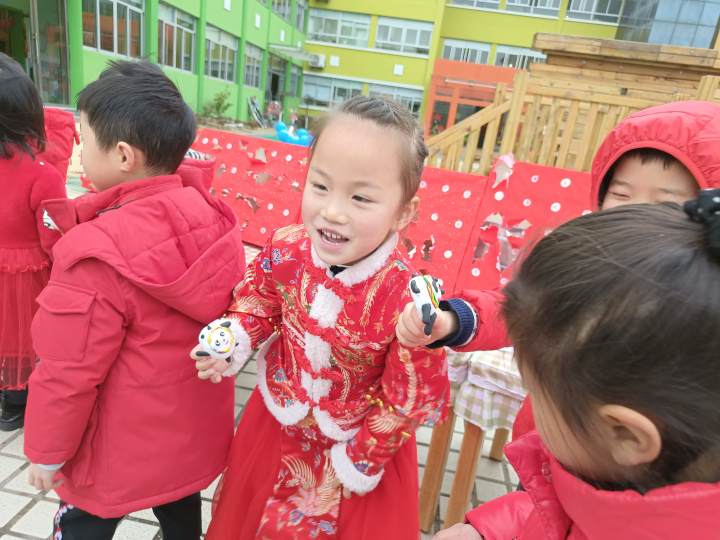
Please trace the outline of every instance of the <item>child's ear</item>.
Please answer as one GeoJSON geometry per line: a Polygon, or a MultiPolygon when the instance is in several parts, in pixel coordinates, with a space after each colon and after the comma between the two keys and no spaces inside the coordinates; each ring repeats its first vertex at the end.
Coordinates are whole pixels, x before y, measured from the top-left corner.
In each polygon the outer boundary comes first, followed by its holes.
{"type": "Polygon", "coordinates": [[[419,197],[415,196],[409,202],[404,205],[398,218],[395,225],[395,230],[398,231],[403,230],[411,222],[417,211],[420,201],[419,197]]]}
{"type": "Polygon", "coordinates": [[[116,153],[116,157],[119,163],[119,167],[122,172],[129,173],[134,172],[139,167],[144,167],[144,156],[141,151],[125,142],[122,141],[117,144],[115,149],[116,153]]]}
{"type": "Polygon", "coordinates": [[[621,466],[632,467],[652,462],[658,457],[662,448],[662,441],[659,431],[654,423],[647,417],[635,410],[619,405],[603,405],[598,411],[607,435],[609,443],[610,452],[614,461],[621,466]]]}

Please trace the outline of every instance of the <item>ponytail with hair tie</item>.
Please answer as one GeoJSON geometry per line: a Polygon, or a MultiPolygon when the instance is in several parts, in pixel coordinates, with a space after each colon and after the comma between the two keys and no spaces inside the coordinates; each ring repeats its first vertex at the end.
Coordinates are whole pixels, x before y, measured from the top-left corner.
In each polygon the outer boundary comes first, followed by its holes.
{"type": "Polygon", "coordinates": [[[705,225],[707,229],[707,247],[710,254],[720,262],[720,189],[709,189],[701,191],[697,199],[685,202],[683,207],[686,214],[694,221],[705,225]]]}

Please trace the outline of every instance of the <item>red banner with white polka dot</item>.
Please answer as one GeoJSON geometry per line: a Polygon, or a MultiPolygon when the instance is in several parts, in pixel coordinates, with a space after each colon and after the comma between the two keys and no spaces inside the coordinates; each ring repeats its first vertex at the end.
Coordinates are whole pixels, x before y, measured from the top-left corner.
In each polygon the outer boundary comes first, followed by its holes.
{"type": "MultiPolygon", "coordinates": [[[[447,294],[462,289],[492,289],[502,285],[511,277],[511,265],[523,248],[560,224],[590,210],[590,179],[588,173],[519,162],[514,164],[508,177],[498,182],[494,173],[487,177],[431,168],[425,168],[419,191],[420,205],[415,219],[402,234],[400,248],[417,270],[441,278],[447,294]]],[[[244,226],[243,241],[262,247],[274,229],[300,221],[300,207],[308,160],[308,148],[217,130],[201,129],[193,148],[216,157],[217,165],[213,191],[235,210],[244,226]]]]}

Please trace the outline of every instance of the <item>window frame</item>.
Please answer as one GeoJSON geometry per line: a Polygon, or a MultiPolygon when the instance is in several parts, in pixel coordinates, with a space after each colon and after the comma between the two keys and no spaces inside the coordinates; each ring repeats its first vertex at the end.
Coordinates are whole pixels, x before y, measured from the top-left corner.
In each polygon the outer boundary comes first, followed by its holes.
{"type": "Polygon", "coordinates": [[[367,15],[312,8],[309,12],[309,19],[307,35],[307,40],[340,45],[363,48],[369,48],[369,42],[371,17],[367,15]],[[326,21],[335,21],[337,30],[333,33],[322,31],[316,31],[312,28],[317,20],[323,20],[323,27],[326,21]],[[350,26],[354,32],[359,28],[365,31],[365,37],[361,38],[344,36],[342,32],[342,28],[350,26]]]}
{"type": "Polygon", "coordinates": [[[159,41],[158,46],[158,64],[191,73],[195,73],[196,67],[197,26],[198,20],[196,17],[173,6],[160,2],[158,10],[158,20],[159,28],[158,37],[159,41]],[[166,42],[165,25],[173,29],[173,46],[172,63],[168,63],[166,57],[166,42]],[[186,69],[184,61],[186,57],[186,36],[191,36],[190,69],[186,69]],[[165,20],[162,10],[172,13],[172,21],[165,20]],[[181,43],[180,58],[182,66],[177,66],[178,54],[178,43],[181,43]],[[190,22],[192,23],[192,30],[184,25],[190,22]],[[178,15],[187,19],[184,21],[179,21],[178,15]],[[183,39],[178,39],[179,34],[183,39]]]}
{"type": "Polygon", "coordinates": [[[527,69],[529,64],[535,62],[544,62],[547,57],[542,53],[533,49],[503,45],[497,45],[496,50],[495,57],[492,64],[499,67],[510,67],[514,69],[527,69]],[[501,54],[507,56],[517,56],[521,59],[519,63],[521,66],[511,66],[506,64],[508,62],[498,63],[498,58],[501,54]]]}
{"type": "Polygon", "coordinates": [[[280,17],[284,20],[289,22],[291,18],[291,11],[292,9],[291,0],[272,0],[271,7],[271,11],[280,17]]]}
{"type": "Polygon", "coordinates": [[[488,64],[490,59],[491,49],[491,44],[482,42],[476,42],[464,40],[448,39],[444,39],[441,54],[441,58],[448,60],[476,64],[488,64]],[[446,49],[450,49],[450,51],[460,51],[460,59],[453,58],[446,56],[446,49]],[[470,61],[471,52],[475,52],[479,58],[484,58],[484,60],[478,61],[470,61]]]}
{"type": "Polygon", "coordinates": [[[374,48],[382,50],[387,50],[407,54],[415,54],[421,56],[429,56],[430,50],[432,46],[432,34],[435,26],[431,22],[385,17],[378,17],[377,28],[375,43],[374,48]],[[420,39],[423,32],[429,32],[427,47],[421,47],[420,39]],[[394,31],[400,28],[401,34],[400,42],[390,38],[394,31]],[[380,38],[381,29],[384,25],[388,28],[388,39],[380,38]],[[414,43],[409,43],[407,37],[409,32],[416,32],[416,38],[414,43]],[[426,49],[427,52],[417,52],[422,49],[426,49]]]}
{"type": "Polygon", "coordinates": [[[81,6],[82,11],[83,47],[127,58],[142,58],[145,50],[145,0],[102,0],[112,5],[113,9],[112,24],[112,32],[113,50],[109,50],[102,47],[102,42],[100,8],[100,0],[87,0],[94,8],[93,14],[94,26],[92,34],[94,38],[94,44],[86,43],[86,37],[88,33],[85,23],[85,14],[90,12],[85,10],[85,0],[81,6]],[[126,9],[125,26],[125,52],[119,52],[118,11],[118,4],[126,9]],[[140,17],[139,28],[140,47],[137,55],[131,55],[133,41],[132,26],[133,14],[140,17]]]}
{"type": "Polygon", "coordinates": [[[239,38],[212,25],[207,24],[205,35],[206,46],[205,69],[204,74],[209,77],[215,79],[233,83],[236,82],[237,72],[237,61],[239,46],[239,38]],[[213,46],[219,46],[221,55],[220,64],[218,71],[218,76],[212,75],[211,54],[213,46]],[[229,58],[231,50],[233,54],[232,63],[229,58]],[[233,76],[228,78],[229,71],[233,76]],[[210,34],[214,35],[211,38],[210,34]]]}
{"type": "Polygon", "coordinates": [[[339,90],[350,90],[350,96],[344,99],[362,94],[362,82],[323,76],[305,74],[303,78],[303,88],[301,98],[301,104],[305,107],[313,107],[317,108],[328,109],[340,104],[343,100],[336,99],[339,90]],[[329,100],[327,104],[307,103],[305,89],[308,83],[320,86],[317,82],[322,82],[326,84],[329,89],[329,100]]]}
{"type": "Polygon", "coordinates": [[[307,0],[297,0],[296,4],[295,25],[296,29],[303,33],[305,33],[306,22],[308,17],[309,10],[309,6],[307,0]]]}
{"type": "Polygon", "coordinates": [[[622,15],[623,0],[608,0],[608,8],[615,4],[619,6],[616,14],[607,10],[604,12],[598,11],[598,4],[603,0],[570,0],[565,18],[569,19],[585,21],[600,22],[611,24],[618,24],[622,15]],[[581,7],[592,3],[592,7],[588,8],[581,7]]]}
{"type": "Polygon", "coordinates": [[[467,7],[477,9],[500,10],[500,0],[449,0],[449,4],[452,6],[467,7]]]}
{"type": "Polygon", "coordinates": [[[530,15],[557,18],[559,14],[561,4],[561,0],[506,0],[506,11],[530,15]],[[547,7],[547,3],[557,4],[557,6],[547,7]]]}
{"type": "Polygon", "coordinates": [[[388,97],[406,107],[415,117],[419,117],[419,112],[423,103],[424,95],[423,90],[400,87],[372,82],[369,86],[369,96],[388,97]],[[416,110],[414,104],[418,104],[416,110]]]}
{"type": "Polygon", "coordinates": [[[243,84],[251,88],[260,89],[262,86],[262,68],[265,52],[262,48],[248,42],[245,46],[245,53],[243,75],[243,84]],[[253,79],[257,77],[257,85],[252,84],[253,79]],[[250,78],[251,83],[247,83],[250,78]],[[250,63],[249,59],[254,61],[250,63]],[[260,56],[255,56],[256,54],[260,56]]]}

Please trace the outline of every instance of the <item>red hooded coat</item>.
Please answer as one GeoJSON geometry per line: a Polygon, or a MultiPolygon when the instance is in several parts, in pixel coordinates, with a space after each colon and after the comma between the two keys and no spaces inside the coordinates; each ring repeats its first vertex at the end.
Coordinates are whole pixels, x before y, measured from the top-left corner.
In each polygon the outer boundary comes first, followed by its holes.
{"type": "Polygon", "coordinates": [[[129,182],[70,201],[47,201],[43,204],[63,235],[54,248],[54,264],[49,284],[38,298],[39,309],[33,322],[33,339],[40,361],[30,380],[29,402],[26,415],[25,452],[31,462],[43,464],[65,463],[60,472],[65,483],[56,490],[63,500],[100,517],[113,517],[174,501],[207,487],[223,469],[233,430],[233,380],[227,379],[217,386],[198,379],[194,363],[188,356],[203,324],[221,315],[230,303],[233,286],[240,281],[244,270],[244,254],[237,219],[229,207],[208,195],[198,171],[182,167],[178,174],[129,182]]]}
{"type": "Polygon", "coordinates": [[[517,472],[526,491],[512,493],[486,503],[466,514],[468,521],[487,540],[645,540],[674,539],[711,540],[718,538],[720,498],[720,484],[693,483],[689,482],[655,489],[643,494],[633,491],[605,491],[594,488],[568,472],[550,455],[537,434],[533,432],[510,444],[506,450],[507,457],[517,472]]]}

